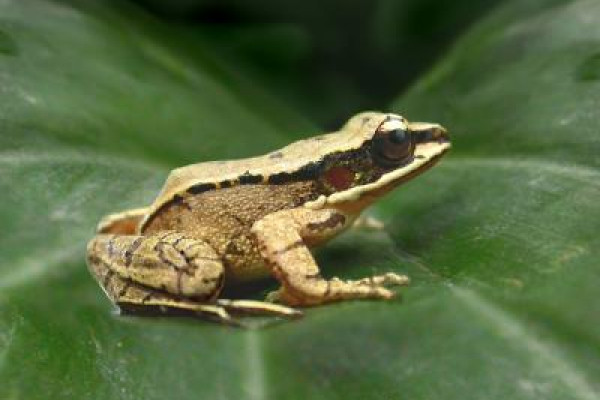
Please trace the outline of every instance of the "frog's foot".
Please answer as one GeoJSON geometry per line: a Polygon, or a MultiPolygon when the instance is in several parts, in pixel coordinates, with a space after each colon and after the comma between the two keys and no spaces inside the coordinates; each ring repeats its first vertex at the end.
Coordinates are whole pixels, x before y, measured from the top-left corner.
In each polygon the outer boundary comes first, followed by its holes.
{"type": "Polygon", "coordinates": [[[385,225],[383,221],[371,216],[366,216],[360,215],[354,222],[351,228],[354,230],[362,230],[381,231],[385,229],[385,225]]]}
{"type": "Polygon", "coordinates": [[[358,284],[368,284],[374,286],[407,286],[410,282],[410,278],[405,275],[401,275],[393,273],[387,273],[385,274],[372,276],[355,281],[358,284]]]}
{"type": "Polygon", "coordinates": [[[284,317],[289,318],[297,318],[303,315],[301,311],[288,307],[268,302],[249,300],[239,300],[217,299],[215,303],[232,313],[245,315],[249,314],[256,315],[267,315],[284,317]]]}
{"type": "Polygon", "coordinates": [[[326,286],[325,292],[319,301],[309,299],[300,297],[292,290],[284,285],[279,289],[268,293],[265,299],[268,302],[298,305],[315,305],[328,302],[342,300],[373,298],[383,299],[387,300],[395,297],[395,293],[387,288],[387,286],[404,286],[410,283],[409,277],[392,273],[368,277],[358,280],[342,280],[337,277],[327,280],[322,280],[326,286]]]}
{"type": "Polygon", "coordinates": [[[159,298],[155,298],[142,301],[138,298],[123,298],[116,302],[119,309],[122,314],[141,315],[152,315],[156,314],[163,315],[173,315],[196,316],[229,325],[238,326],[243,326],[240,322],[232,317],[225,308],[217,304],[203,303],[197,303],[179,299],[159,298]]]}
{"type": "Polygon", "coordinates": [[[320,210],[302,209],[292,209],[271,214],[254,224],[252,230],[256,236],[263,258],[281,284],[281,288],[268,296],[267,300],[280,302],[293,306],[308,306],[343,300],[358,299],[390,299],[396,296],[394,292],[384,286],[388,285],[399,285],[408,283],[409,278],[391,273],[358,280],[342,280],[335,278],[328,280],[322,278],[316,263],[305,243],[327,237],[345,226],[346,217],[337,211],[329,209],[320,210]]]}

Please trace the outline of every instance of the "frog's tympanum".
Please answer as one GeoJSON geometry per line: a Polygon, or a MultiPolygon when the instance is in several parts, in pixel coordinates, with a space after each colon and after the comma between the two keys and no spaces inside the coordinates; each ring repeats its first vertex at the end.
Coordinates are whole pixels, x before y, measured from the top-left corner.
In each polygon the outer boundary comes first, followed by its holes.
{"type": "Polygon", "coordinates": [[[124,312],[190,313],[205,315],[224,322],[233,322],[231,315],[248,313],[293,316],[301,315],[293,307],[313,306],[336,301],[355,299],[390,299],[395,295],[388,286],[407,284],[408,277],[391,273],[356,280],[324,279],[309,249],[322,244],[356,223],[361,211],[394,188],[433,166],[451,146],[446,131],[439,124],[410,122],[396,114],[368,112],[355,115],[338,131],[298,141],[265,155],[241,160],[204,162],[176,169],[171,173],[156,200],[149,206],[106,216],[99,224],[97,235],[88,243],[87,258],[89,268],[108,296],[124,312]],[[269,295],[265,301],[219,299],[219,295],[225,285],[239,285],[271,275],[280,283],[279,289],[269,295]]]}

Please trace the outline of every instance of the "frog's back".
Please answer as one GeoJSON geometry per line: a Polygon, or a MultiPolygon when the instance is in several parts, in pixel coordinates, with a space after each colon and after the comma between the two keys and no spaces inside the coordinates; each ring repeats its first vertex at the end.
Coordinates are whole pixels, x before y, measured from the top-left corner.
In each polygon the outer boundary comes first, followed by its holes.
{"type": "Polygon", "coordinates": [[[259,184],[281,184],[290,181],[298,181],[310,175],[320,159],[330,154],[360,147],[364,140],[362,132],[376,129],[384,114],[374,112],[367,112],[358,115],[353,118],[339,131],[297,141],[281,149],[261,156],[243,159],[227,161],[211,161],[194,164],[178,168],[172,171],[151,208],[151,214],[174,198],[216,189],[233,187],[238,185],[259,184]],[[361,128],[369,126],[366,130],[361,128]]]}

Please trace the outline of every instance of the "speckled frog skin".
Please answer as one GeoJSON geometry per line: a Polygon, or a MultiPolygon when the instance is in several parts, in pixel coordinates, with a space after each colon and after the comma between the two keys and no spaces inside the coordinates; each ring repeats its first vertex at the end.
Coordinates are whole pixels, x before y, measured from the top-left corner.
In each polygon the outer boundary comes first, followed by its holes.
{"type": "Polygon", "coordinates": [[[335,301],[355,299],[390,299],[395,295],[388,286],[407,284],[408,277],[391,273],[353,281],[323,278],[309,248],[320,245],[349,227],[361,223],[359,216],[362,210],[399,185],[433,166],[450,147],[447,131],[438,124],[409,122],[398,114],[367,112],[354,116],[338,131],[295,142],[281,149],[259,157],[238,160],[205,162],[176,169],[169,176],[162,190],[152,205],[107,216],[99,223],[97,235],[88,243],[87,258],[89,269],[110,298],[122,311],[199,314],[225,322],[233,322],[232,313],[251,313],[297,316],[301,313],[294,306],[313,306],[335,301]],[[219,295],[225,284],[239,284],[271,275],[279,281],[281,287],[262,301],[220,299],[219,295]]]}

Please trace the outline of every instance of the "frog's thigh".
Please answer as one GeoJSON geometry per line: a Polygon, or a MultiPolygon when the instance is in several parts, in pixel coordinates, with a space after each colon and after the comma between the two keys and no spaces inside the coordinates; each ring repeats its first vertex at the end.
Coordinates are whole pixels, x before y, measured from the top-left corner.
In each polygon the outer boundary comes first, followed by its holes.
{"type": "MultiPolygon", "coordinates": [[[[214,250],[206,243],[175,232],[164,232],[146,236],[98,235],[88,244],[88,259],[91,271],[101,283],[105,277],[98,276],[98,267],[104,267],[108,274],[114,274],[127,281],[168,294],[200,300],[211,300],[217,296],[224,282],[224,269],[220,259],[214,250]]],[[[113,293],[104,287],[114,301],[119,301],[119,293],[113,293]]]]}
{"type": "Polygon", "coordinates": [[[289,317],[300,316],[300,312],[287,307],[257,301],[216,299],[224,283],[224,270],[220,260],[215,251],[205,242],[189,238],[175,232],[166,232],[161,234],[142,236],[99,235],[88,244],[88,264],[91,271],[112,301],[118,305],[122,311],[141,313],[166,312],[201,313],[225,322],[233,322],[227,312],[277,315],[289,317]]]}
{"type": "Polygon", "coordinates": [[[344,215],[334,210],[314,210],[301,208],[301,209],[284,210],[267,216],[254,224],[252,230],[259,243],[261,254],[282,286],[277,293],[278,300],[291,305],[314,305],[339,300],[368,298],[391,299],[394,293],[382,286],[386,284],[405,284],[408,278],[394,274],[388,274],[367,278],[357,281],[343,281],[336,278],[325,280],[320,275],[319,269],[305,242],[317,241],[322,237],[334,234],[344,227],[346,220],[344,215]]]}

